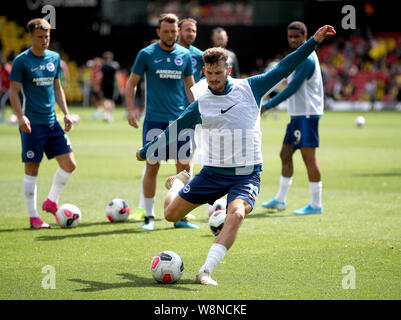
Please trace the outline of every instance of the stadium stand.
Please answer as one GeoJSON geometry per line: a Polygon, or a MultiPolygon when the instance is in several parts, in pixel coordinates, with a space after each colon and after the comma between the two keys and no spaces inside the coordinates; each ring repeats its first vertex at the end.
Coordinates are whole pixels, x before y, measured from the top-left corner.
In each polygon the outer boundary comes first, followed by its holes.
{"type": "MultiPolygon", "coordinates": [[[[30,44],[29,35],[22,26],[20,26],[14,21],[10,21],[4,16],[0,16],[0,32],[1,54],[7,61],[11,63],[15,56],[27,48],[30,44]]],[[[65,61],[68,67],[70,75],[70,81],[68,86],[65,90],[67,101],[73,103],[82,101],[82,92],[78,81],[79,69],[75,61],[70,61],[68,56],[63,50],[57,50],[61,57],[61,59],[65,61]]]]}

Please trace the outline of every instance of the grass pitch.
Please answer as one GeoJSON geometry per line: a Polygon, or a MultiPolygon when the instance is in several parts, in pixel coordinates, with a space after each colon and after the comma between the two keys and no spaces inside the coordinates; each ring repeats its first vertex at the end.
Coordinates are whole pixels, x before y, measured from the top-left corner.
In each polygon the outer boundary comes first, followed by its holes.
{"type": "MultiPolygon", "coordinates": [[[[156,300],[171,299],[265,300],[270,299],[401,299],[401,114],[393,112],[374,112],[363,114],[367,120],[364,128],[356,128],[354,124],[356,113],[326,113],[320,123],[321,146],[318,150],[318,157],[322,172],[324,214],[301,217],[292,215],[291,211],[307,204],[310,200],[306,171],[299,152],[295,156],[295,174],[287,201],[287,210],[282,212],[268,212],[260,204],[274,196],[278,187],[280,171],[279,153],[288,118],[285,112],[280,112],[278,121],[269,114],[262,118],[264,167],[260,194],[253,211],[244,221],[235,244],[212,275],[219,283],[218,287],[199,286],[193,283],[194,276],[204,261],[214,237],[207,227],[206,205],[194,210],[200,230],[176,229],[163,219],[164,183],[166,177],[174,173],[175,166],[167,163],[161,167],[155,205],[156,219],[154,232],[145,232],[140,229],[142,222],[130,221],[113,225],[106,219],[104,210],[108,201],[117,197],[125,199],[133,211],[138,204],[140,178],[143,165],[135,160],[135,153],[141,142],[141,131],[130,127],[124,117],[124,108],[117,108],[113,124],[90,120],[92,108],[71,108],[71,112],[81,115],[81,121],[68,135],[75,153],[78,167],[61,195],[60,203],[73,203],[81,209],[83,216],[81,224],[75,229],[61,229],[50,214],[41,212],[41,217],[53,227],[49,230],[30,230],[22,189],[23,167],[20,158],[20,139],[17,127],[4,123],[0,125],[0,257],[0,299],[55,299],[59,300],[112,299],[156,300]],[[150,263],[153,256],[161,250],[173,250],[182,257],[185,267],[184,275],[176,285],[160,285],[153,280],[150,273],[150,263]],[[53,289],[45,289],[50,270],[54,271],[53,289]]],[[[49,161],[45,158],[40,169],[38,181],[38,208],[47,196],[57,164],[55,160],[49,161]]],[[[194,173],[201,168],[196,165],[194,173]]]]}

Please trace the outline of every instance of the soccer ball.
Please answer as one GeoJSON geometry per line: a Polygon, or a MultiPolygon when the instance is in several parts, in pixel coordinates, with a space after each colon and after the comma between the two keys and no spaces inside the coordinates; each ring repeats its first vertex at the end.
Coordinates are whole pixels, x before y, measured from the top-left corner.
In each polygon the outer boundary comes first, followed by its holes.
{"type": "Polygon", "coordinates": [[[207,212],[209,218],[210,216],[214,211],[219,210],[226,209],[227,204],[227,200],[224,198],[219,198],[221,199],[217,199],[213,204],[214,205],[208,205],[207,212]]]}
{"type": "Polygon", "coordinates": [[[74,124],[78,124],[80,121],[80,116],[77,114],[71,114],[70,116],[72,121],[74,124]]]}
{"type": "Polygon", "coordinates": [[[216,236],[219,234],[222,229],[223,228],[226,216],[226,209],[218,209],[211,214],[209,218],[209,227],[213,234],[216,236]]]}
{"type": "Polygon", "coordinates": [[[355,124],[357,127],[361,127],[364,126],[365,122],[366,122],[364,117],[362,116],[358,116],[355,120],[355,124]]]}
{"type": "Polygon", "coordinates": [[[106,216],[109,220],[111,222],[122,222],[127,220],[129,216],[130,212],[129,206],[125,200],[117,198],[109,202],[106,207],[106,216]]]}
{"type": "Polygon", "coordinates": [[[151,262],[151,273],[153,277],[157,282],[162,283],[174,283],[178,281],[182,276],[184,269],[184,265],[180,256],[176,253],[172,251],[163,251],[154,256],[151,262]]]}
{"type": "Polygon", "coordinates": [[[80,210],[77,206],[70,204],[64,204],[57,210],[56,215],[56,220],[59,226],[63,228],[72,228],[77,227],[81,220],[82,215],[80,210]]]}

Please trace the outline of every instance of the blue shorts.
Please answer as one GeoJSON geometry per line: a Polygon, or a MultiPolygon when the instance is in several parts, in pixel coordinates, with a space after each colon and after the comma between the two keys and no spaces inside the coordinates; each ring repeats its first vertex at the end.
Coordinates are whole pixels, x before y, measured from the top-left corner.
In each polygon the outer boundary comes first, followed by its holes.
{"type": "Polygon", "coordinates": [[[311,147],[315,148],[319,147],[319,140],[318,129],[319,121],[320,117],[291,117],[291,120],[287,127],[286,133],[284,139],[283,144],[287,145],[291,145],[295,149],[307,147],[311,147]]]}
{"type": "MultiPolygon", "coordinates": [[[[147,156],[147,160],[167,161],[168,159],[177,160],[189,159],[192,158],[192,152],[193,148],[192,145],[194,140],[193,137],[194,130],[183,130],[178,137],[178,140],[171,143],[165,148],[159,149],[154,152],[153,156],[147,156]]],[[[143,146],[147,143],[151,141],[165,130],[166,130],[170,123],[166,122],[157,122],[149,121],[145,120],[143,124],[143,146]]]]}
{"type": "Polygon", "coordinates": [[[260,172],[254,172],[248,175],[224,175],[203,169],[180,190],[179,194],[183,199],[195,204],[201,204],[208,203],[212,205],[216,200],[228,194],[227,197],[227,204],[236,199],[242,199],[247,201],[253,208],[260,189],[260,172]]]}
{"type": "Polygon", "coordinates": [[[49,160],[56,156],[72,152],[69,140],[58,122],[51,124],[31,124],[32,133],[27,133],[20,130],[22,149],[22,162],[41,162],[44,152],[49,160]]]}

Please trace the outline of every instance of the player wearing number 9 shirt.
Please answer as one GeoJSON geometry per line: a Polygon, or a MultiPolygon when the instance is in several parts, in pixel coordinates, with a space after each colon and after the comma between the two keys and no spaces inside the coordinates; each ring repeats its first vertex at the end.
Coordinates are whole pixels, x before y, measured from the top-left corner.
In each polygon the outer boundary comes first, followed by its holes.
{"type": "MultiPolygon", "coordinates": [[[[323,100],[324,94],[320,67],[317,55],[314,51],[305,61],[301,63],[293,73],[288,77],[289,83],[284,90],[264,104],[262,112],[276,106],[283,101],[287,100],[288,115],[292,118],[288,125],[280,154],[282,165],[282,169],[279,189],[276,195],[271,201],[261,203],[263,207],[284,210],[286,206],[286,197],[292,182],[293,170],[293,163],[292,156],[297,149],[300,149],[307,170],[309,181],[311,197],[311,202],[301,209],[293,211],[294,214],[301,215],[318,213],[322,213],[321,195],[322,191],[321,174],[315,151],[319,144],[318,126],[319,120],[323,113],[323,100]]],[[[287,28],[287,35],[289,46],[294,50],[301,46],[307,39],[307,28],[302,22],[296,21],[290,24],[287,28]]]]}

